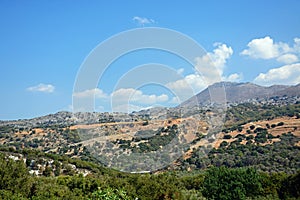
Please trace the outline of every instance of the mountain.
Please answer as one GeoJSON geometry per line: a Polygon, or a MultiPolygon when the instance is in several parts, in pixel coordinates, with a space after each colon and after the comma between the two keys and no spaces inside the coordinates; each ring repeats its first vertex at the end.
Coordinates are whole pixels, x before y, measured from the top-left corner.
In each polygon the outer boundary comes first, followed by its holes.
{"type": "Polygon", "coordinates": [[[300,95],[300,84],[293,86],[291,86],[289,87],[284,90],[278,92],[277,95],[280,96],[286,96],[284,95],[289,96],[300,96],[299,93],[300,95]]]}
{"type": "Polygon", "coordinates": [[[274,85],[267,87],[251,83],[219,82],[211,85],[207,88],[201,92],[182,103],[178,107],[188,107],[198,105],[207,105],[214,102],[235,103],[240,103],[252,101],[256,100],[261,99],[267,100],[273,97],[281,97],[286,96],[291,97],[296,96],[300,96],[300,84],[295,86],[279,85],[274,85]]]}

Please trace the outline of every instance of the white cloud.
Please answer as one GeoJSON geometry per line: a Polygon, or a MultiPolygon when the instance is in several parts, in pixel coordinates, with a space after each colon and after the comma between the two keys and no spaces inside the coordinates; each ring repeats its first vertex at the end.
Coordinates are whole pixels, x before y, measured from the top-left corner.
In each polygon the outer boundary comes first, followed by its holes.
{"type": "Polygon", "coordinates": [[[146,24],[151,24],[156,22],[152,19],[142,17],[136,16],[131,19],[140,25],[143,26],[146,24]]]}
{"type": "Polygon", "coordinates": [[[179,98],[178,97],[174,97],[168,102],[171,104],[180,104],[181,103],[179,98]]]}
{"type": "MultiPolygon", "coordinates": [[[[137,90],[132,88],[122,88],[115,91],[110,94],[106,94],[102,89],[96,88],[94,89],[87,90],[80,92],[74,93],[73,96],[79,99],[84,100],[88,98],[93,98],[98,99],[97,103],[98,103],[96,111],[104,111],[104,104],[106,107],[108,102],[110,102],[112,107],[112,111],[129,112],[135,111],[143,109],[149,108],[149,105],[154,105],[160,103],[164,103],[168,102],[169,98],[167,94],[156,95],[152,94],[150,95],[144,94],[141,90],[137,90]]],[[[76,111],[86,111],[91,109],[84,107],[85,105],[83,105],[82,108],[76,108],[76,111]]]]}
{"type": "Polygon", "coordinates": [[[233,53],[233,51],[231,47],[229,45],[229,47],[225,44],[219,43],[215,43],[214,46],[216,47],[213,51],[213,53],[208,53],[214,65],[217,69],[223,69],[227,61],[227,59],[229,59],[233,53]]]}
{"type": "MultiPolygon", "coordinates": [[[[73,106],[74,105],[70,104],[66,106],[61,109],[61,110],[71,112],[75,111],[73,108],[73,106]]],[[[95,110],[93,111],[98,112],[105,112],[105,107],[100,105],[96,105],[98,106],[95,106],[95,110]]],[[[84,112],[88,110],[85,110],[85,108],[83,108],[79,109],[81,108],[76,108],[76,112],[79,111],[79,112],[82,111],[84,112]]]]}
{"type": "Polygon", "coordinates": [[[189,98],[193,95],[206,88],[208,86],[200,75],[195,73],[196,74],[190,74],[186,76],[182,79],[166,84],[166,88],[167,87],[172,90],[173,93],[177,95],[180,100],[183,101],[189,98]]]}
{"type": "Polygon", "coordinates": [[[298,61],[298,56],[296,55],[300,55],[300,39],[298,38],[294,38],[294,43],[292,47],[288,45],[289,44],[283,42],[279,42],[277,43],[273,41],[273,39],[268,36],[265,36],[267,37],[254,39],[247,44],[248,48],[242,51],[240,55],[245,55],[255,59],[275,59],[279,62],[286,63],[284,64],[289,64],[294,63],[298,61]]]}
{"type": "Polygon", "coordinates": [[[296,52],[300,53],[300,38],[294,38],[294,43],[293,48],[294,52],[296,52]]]}
{"type": "Polygon", "coordinates": [[[168,101],[169,96],[165,94],[157,95],[153,95],[155,94],[150,95],[144,94],[141,90],[137,90],[132,88],[122,88],[115,91],[111,94],[112,101],[118,103],[116,104],[120,104],[132,102],[145,105],[149,104],[153,104],[157,103],[164,102],[168,101]]]}
{"type": "Polygon", "coordinates": [[[278,45],[274,43],[273,39],[268,36],[265,36],[267,37],[256,39],[254,39],[248,43],[248,49],[243,50],[241,53],[243,55],[247,55],[253,58],[256,58],[269,59],[277,57],[279,54],[279,47],[278,45]]]}
{"type": "Polygon", "coordinates": [[[132,104],[120,104],[122,105],[117,105],[112,108],[112,111],[115,112],[119,112],[130,113],[134,111],[136,111],[145,110],[153,107],[149,106],[151,107],[145,107],[132,104]]]}
{"type": "Polygon", "coordinates": [[[277,58],[277,61],[282,63],[289,64],[294,63],[298,61],[298,57],[296,55],[292,54],[285,54],[277,58]]]}
{"type": "Polygon", "coordinates": [[[214,45],[216,48],[212,51],[214,52],[210,52],[205,55],[201,57],[199,57],[195,58],[196,64],[195,68],[199,71],[204,78],[205,81],[208,85],[221,81],[221,77],[223,76],[224,69],[227,61],[231,56],[233,53],[233,49],[225,44],[219,43],[215,43],[214,45]]]}
{"type": "Polygon", "coordinates": [[[225,81],[234,82],[238,82],[242,80],[243,79],[243,75],[242,74],[234,73],[235,74],[231,74],[227,77],[222,77],[222,80],[225,81]]]}
{"type": "Polygon", "coordinates": [[[277,68],[270,69],[267,73],[260,73],[254,80],[255,83],[262,85],[284,84],[292,85],[300,83],[300,63],[294,63],[296,64],[285,65],[281,67],[277,68]]]}
{"type": "Polygon", "coordinates": [[[213,51],[208,53],[204,56],[195,58],[196,63],[195,67],[201,74],[201,75],[197,72],[193,74],[189,74],[182,79],[166,84],[166,86],[172,90],[179,97],[181,101],[185,100],[189,98],[193,95],[198,93],[209,85],[223,80],[227,80],[236,81],[241,79],[241,76],[237,74],[230,75],[229,77],[223,76],[224,69],[226,65],[227,60],[230,58],[233,53],[233,49],[225,44],[219,43],[215,43],[214,46],[216,47],[213,51]]]}
{"type": "Polygon", "coordinates": [[[184,68],[181,68],[177,70],[177,73],[180,75],[182,75],[184,71],[184,68]]]}
{"type": "Polygon", "coordinates": [[[50,84],[45,84],[41,83],[35,86],[29,87],[28,86],[27,90],[33,92],[51,93],[54,92],[55,88],[54,86],[50,84]]]}
{"type": "Polygon", "coordinates": [[[108,95],[101,90],[102,89],[96,88],[94,89],[87,90],[80,92],[74,93],[73,96],[79,98],[83,98],[94,97],[100,99],[104,99],[108,98],[108,95]]]}
{"type": "MultiPolygon", "coordinates": [[[[208,85],[213,84],[213,82],[208,83],[204,80],[202,76],[196,73],[194,74],[190,74],[186,76],[182,79],[166,84],[166,87],[170,88],[178,97],[178,99],[172,99],[170,103],[177,102],[180,100],[183,101],[187,99],[205,89],[208,85]]],[[[234,73],[235,74],[231,74],[227,77],[228,76],[223,76],[219,81],[223,81],[238,82],[242,80],[243,76],[244,75],[240,74],[234,73]]]]}

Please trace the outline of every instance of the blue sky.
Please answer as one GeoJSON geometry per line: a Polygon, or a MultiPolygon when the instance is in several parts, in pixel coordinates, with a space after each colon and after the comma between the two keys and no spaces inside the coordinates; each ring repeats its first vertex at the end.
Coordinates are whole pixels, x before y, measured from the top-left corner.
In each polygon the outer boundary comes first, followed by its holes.
{"type": "MultiPolygon", "coordinates": [[[[223,80],[247,82],[252,82],[264,85],[279,84],[296,84],[300,82],[300,25],[300,2],[296,0],[260,1],[144,1],[71,1],[66,0],[40,1],[14,1],[2,0],[0,4],[0,65],[1,69],[0,90],[1,94],[0,107],[0,119],[10,119],[29,118],[65,110],[70,110],[72,106],[72,92],[77,73],[83,61],[98,44],[112,36],[126,30],[145,27],[158,27],[172,29],[187,35],[195,40],[205,49],[220,73],[223,80]]],[[[197,92],[205,87],[202,83],[197,82],[198,75],[193,72],[192,68],[179,58],[164,52],[147,50],[125,55],[114,62],[101,79],[97,88],[93,92],[96,96],[96,111],[107,111],[111,110],[110,97],[115,94],[120,100],[124,94],[131,94],[131,109],[138,109],[156,105],[164,105],[169,106],[176,105],[171,92],[165,88],[154,85],[141,88],[125,88],[115,91],[114,87],[117,81],[129,70],[144,63],[152,62],[166,64],[182,75],[182,79],[187,83],[197,92]]],[[[183,89],[180,80],[166,85],[173,89],[183,89]]],[[[82,95],[89,95],[88,91],[82,95]]]]}

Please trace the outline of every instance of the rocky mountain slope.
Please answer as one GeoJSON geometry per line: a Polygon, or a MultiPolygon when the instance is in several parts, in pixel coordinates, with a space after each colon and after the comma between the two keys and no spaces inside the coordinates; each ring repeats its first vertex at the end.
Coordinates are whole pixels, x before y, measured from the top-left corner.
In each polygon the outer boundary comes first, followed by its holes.
{"type": "Polygon", "coordinates": [[[223,100],[229,104],[234,103],[241,103],[254,101],[261,100],[267,100],[273,97],[292,97],[296,96],[300,97],[300,84],[294,86],[278,85],[274,85],[267,87],[258,85],[251,83],[243,83],[223,82],[219,82],[221,83],[216,83],[210,86],[204,90],[181,104],[180,107],[188,107],[198,105],[206,105],[212,103],[211,99],[211,95],[218,96],[218,92],[221,99],[222,98],[227,98],[223,100]]]}

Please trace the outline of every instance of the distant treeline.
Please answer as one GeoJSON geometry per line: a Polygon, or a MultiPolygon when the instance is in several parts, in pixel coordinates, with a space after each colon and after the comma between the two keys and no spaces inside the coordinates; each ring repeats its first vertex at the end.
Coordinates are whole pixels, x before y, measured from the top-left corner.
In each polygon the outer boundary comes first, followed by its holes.
{"type": "Polygon", "coordinates": [[[226,120],[225,118],[226,123],[225,125],[229,128],[238,126],[239,125],[254,121],[263,120],[269,120],[273,119],[277,117],[282,117],[284,116],[300,118],[300,102],[295,103],[297,104],[292,104],[279,106],[271,105],[258,105],[251,103],[245,103],[230,107],[227,111],[226,114],[226,120]]]}

